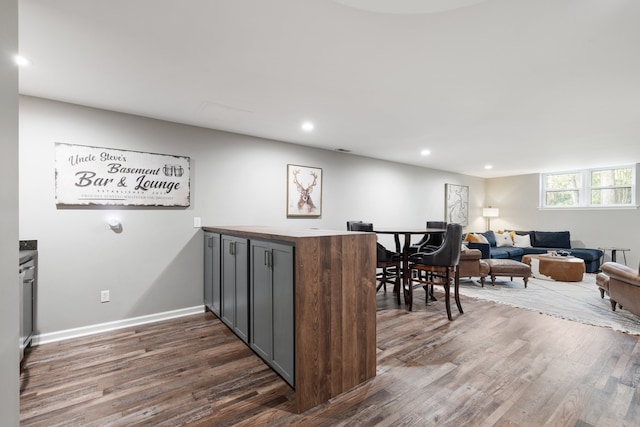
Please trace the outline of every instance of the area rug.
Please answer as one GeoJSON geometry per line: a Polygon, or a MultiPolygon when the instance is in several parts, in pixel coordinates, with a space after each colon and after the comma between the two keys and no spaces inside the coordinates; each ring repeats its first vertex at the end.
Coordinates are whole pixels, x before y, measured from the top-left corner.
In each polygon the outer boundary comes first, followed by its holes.
{"type": "Polygon", "coordinates": [[[602,299],[595,281],[595,274],[585,274],[582,282],[562,282],[532,278],[529,279],[528,287],[524,288],[523,279],[515,278],[511,281],[498,277],[493,287],[490,279],[485,281],[484,289],[477,280],[460,280],[460,294],[466,296],[533,310],[542,313],[570,320],[592,325],[611,328],[615,330],[635,335],[640,335],[640,317],[633,314],[623,309],[617,308],[615,312],[611,310],[611,305],[608,296],[602,299]]]}

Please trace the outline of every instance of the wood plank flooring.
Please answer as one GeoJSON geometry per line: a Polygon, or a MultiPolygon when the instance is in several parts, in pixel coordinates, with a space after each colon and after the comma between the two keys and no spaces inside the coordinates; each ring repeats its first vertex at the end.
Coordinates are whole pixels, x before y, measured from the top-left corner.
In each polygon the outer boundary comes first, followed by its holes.
{"type": "Polygon", "coordinates": [[[30,348],[21,378],[21,426],[121,426],[144,425],[164,426],[287,425],[322,426],[465,426],[640,426],[640,338],[552,317],[531,311],[462,297],[464,316],[454,311],[454,322],[447,321],[442,300],[424,305],[424,291],[416,291],[415,312],[409,313],[395,305],[392,294],[380,292],[377,297],[377,377],[301,415],[291,412],[292,390],[210,312],[197,315],[30,348]]]}

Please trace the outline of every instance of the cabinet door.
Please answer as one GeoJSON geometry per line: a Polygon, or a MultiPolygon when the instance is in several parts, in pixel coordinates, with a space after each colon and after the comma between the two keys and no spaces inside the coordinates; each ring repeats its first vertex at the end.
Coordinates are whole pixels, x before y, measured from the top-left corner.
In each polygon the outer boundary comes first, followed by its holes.
{"type": "Polygon", "coordinates": [[[221,296],[220,281],[221,274],[220,265],[220,235],[216,233],[205,232],[204,237],[204,303],[213,313],[220,317],[220,300],[221,296]]]}
{"type": "Polygon", "coordinates": [[[273,289],[273,366],[291,386],[294,386],[295,331],[294,272],[294,248],[286,245],[275,245],[272,251],[273,289]]]}
{"type": "Polygon", "coordinates": [[[235,246],[236,271],[235,275],[236,281],[236,306],[235,308],[236,314],[234,331],[243,341],[248,343],[249,337],[249,303],[248,260],[248,239],[237,239],[235,246]]]}
{"type": "Polygon", "coordinates": [[[221,238],[222,243],[221,248],[221,256],[222,260],[221,267],[221,318],[243,341],[248,342],[248,243],[246,239],[223,235],[221,238]]]}
{"type": "Polygon", "coordinates": [[[266,242],[251,240],[250,260],[251,266],[250,272],[251,276],[250,284],[251,294],[251,340],[250,345],[253,350],[266,361],[270,363],[272,356],[272,337],[273,333],[272,324],[273,299],[272,292],[272,271],[270,266],[271,252],[271,246],[266,242]]]}
{"type": "Polygon", "coordinates": [[[252,240],[251,245],[251,347],[258,354],[291,385],[294,386],[294,304],[293,247],[275,243],[252,240]]]}
{"type": "Polygon", "coordinates": [[[235,321],[235,241],[233,237],[227,236],[221,236],[221,260],[221,320],[233,329],[235,321]]]}

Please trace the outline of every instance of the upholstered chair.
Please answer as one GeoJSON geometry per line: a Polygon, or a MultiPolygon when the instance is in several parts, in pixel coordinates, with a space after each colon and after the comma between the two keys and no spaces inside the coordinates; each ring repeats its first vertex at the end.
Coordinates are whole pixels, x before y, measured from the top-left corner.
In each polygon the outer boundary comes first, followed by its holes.
{"type": "MultiPolygon", "coordinates": [[[[432,285],[440,285],[444,287],[445,293],[445,303],[448,319],[452,320],[450,304],[450,288],[453,284],[456,304],[460,313],[463,314],[459,296],[459,274],[458,265],[460,260],[462,227],[460,224],[448,224],[442,245],[432,252],[418,253],[412,255],[410,259],[411,262],[410,267],[412,271],[412,281],[423,285],[427,293],[427,288],[432,285]]],[[[429,297],[424,298],[428,301],[429,297]]]]}
{"type": "Polygon", "coordinates": [[[640,269],[634,269],[625,265],[614,262],[605,262],[602,266],[602,272],[609,277],[608,286],[608,291],[611,303],[612,310],[615,310],[617,305],[619,305],[628,311],[636,315],[640,316],[640,269]]]}
{"type": "MultiPolygon", "coordinates": [[[[410,250],[409,248],[410,253],[423,252],[427,252],[432,251],[439,247],[443,242],[443,234],[440,233],[436,234],[424,234],[420,241],[415,244],[411,245],[410,250]]],[[[426,221],[426,229],[447,229],[447,221],[426,221]]]]}
{"type": "Polygon", "coordinates": [[[480,250],[476,249],[470,249],[461,250],[459,265],[458,266],[460,278],[473,278],[478,277],[483,287],[486,280],[485,279],[489,274],[490,268],[487,262],[481,258],[482,254],[480,250]]]}
{"type": "MultiPolygon", "coordinates": [[[[378,285],[376,290],[379,291],[382,286],[385,292],[387,291],[387,283],[394,284],[394,292],[399,292],[400,287],[401,269],[401,255],[395,252],[389,251],[381,244],[376,241],[376,246],[377,262],[376,266],[379,271],[375,274],[378,285]]],[[[373,232],[373,223],[365,223],[361,221],[347,221],[347,226],[350,231],[356,231],[373,232]]]]}

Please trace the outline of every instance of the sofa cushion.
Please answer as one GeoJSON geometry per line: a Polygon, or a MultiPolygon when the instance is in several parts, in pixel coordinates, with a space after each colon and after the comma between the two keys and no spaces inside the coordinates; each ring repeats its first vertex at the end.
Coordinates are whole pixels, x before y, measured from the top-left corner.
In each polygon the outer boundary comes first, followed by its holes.
{"type": "Polygon", "coordinates": [[[533,246],[538,247],[550,248],[571,249],[570,238],[570,232],[568,231],[551,232],[539,231],[534,231],[534,240],[532,243],[533,246]]]}
{"type": "MultiPolygon", "coordinates": [[[[545,254],[547,253],[547,249],[546,248],[526,247],[528,248],[523,248],[523,254],[545,254]]],[[[551,250],[553,249],[548,249],[551,250]]]]}
{"type": "Polygon", "coordinates": [[[490,254],[490,258],[495,259],[510,259],[511,257],[509,253],[506,249],[507,248],[502,248],[492,247],[491,250],[490,254]]]}
{"type": "Polygon", "coordinates": [[[487,240],[490,246],[494,247],[496,246],[496,242],[494,232],[492,231],[487,231],[482,233],[481,233],[487,240]]]}
{"type": "Polygon", "coordinates": [[[524,248],[506,247],[492,247],[491,250],[491,258],[500,259],[511,259],[513,258],[517,259],[522,256],[524,252],[524,248]]]}

